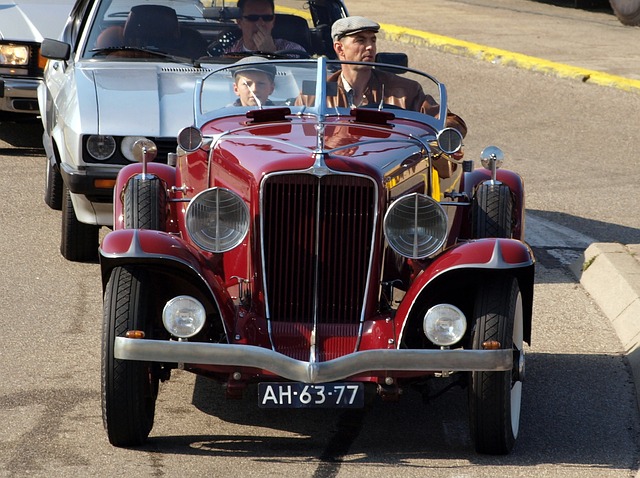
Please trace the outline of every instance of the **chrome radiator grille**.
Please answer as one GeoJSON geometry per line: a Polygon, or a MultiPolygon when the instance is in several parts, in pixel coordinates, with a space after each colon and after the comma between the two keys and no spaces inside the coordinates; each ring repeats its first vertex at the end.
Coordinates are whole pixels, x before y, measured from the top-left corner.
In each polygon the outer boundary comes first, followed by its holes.
{"type": "Polygon", "coordinates": [[[361,315],[367,282],[376,204],[375,184],[370,180],[358,176],[335,175],[320,177],[305,174],[295,175],[276,175],[267,179],[263,192],[262,210],[263,218],[263,241],[266,293],[274,341],[277,345],[279,333],[288,338],[281,340],[282,348],[307,350],[308,339],[315,320],[317,341],[322,339],[318,335],[323,331],[352,336],[357,330],[361,315]],[[288,343],[291,338],[296,344],[288,343]]]}

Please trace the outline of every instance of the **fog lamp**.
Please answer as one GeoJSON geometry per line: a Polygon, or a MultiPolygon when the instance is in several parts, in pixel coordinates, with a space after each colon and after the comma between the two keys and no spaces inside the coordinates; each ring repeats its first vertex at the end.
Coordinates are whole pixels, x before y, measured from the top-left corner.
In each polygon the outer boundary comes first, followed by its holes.
{"type": "Polygon", "coordinates": [[[174,336],[180,338],[188,338],[194,336],[201,330],[205,323],[206,315],[205,308],[199,301],[192,297],[184,295],[178,296],[168,301],[163,310],[163,323],[166,330],[174,336]]]}
{"type": "Polygon", "coordinates": [[[423,322],[424,333],[430,341],[439,346],[448,346],[457,343],[464,336],[467,325],[466,319],[462,311],[454,305],[448,304],[439,304],[430,308],[425,315],[423,322]]]}

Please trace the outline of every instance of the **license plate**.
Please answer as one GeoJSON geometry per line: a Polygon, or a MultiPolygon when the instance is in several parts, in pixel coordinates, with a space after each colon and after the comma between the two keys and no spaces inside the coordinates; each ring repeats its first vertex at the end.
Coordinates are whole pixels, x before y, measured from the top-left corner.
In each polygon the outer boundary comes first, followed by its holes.
{"type": "Polygon", "coordinates": [[[364,385],[360,383],[341,383],[309,384],[293,382],[266,382],[258,384],[259,408],[362,408],[364,404],[364,385]]]}

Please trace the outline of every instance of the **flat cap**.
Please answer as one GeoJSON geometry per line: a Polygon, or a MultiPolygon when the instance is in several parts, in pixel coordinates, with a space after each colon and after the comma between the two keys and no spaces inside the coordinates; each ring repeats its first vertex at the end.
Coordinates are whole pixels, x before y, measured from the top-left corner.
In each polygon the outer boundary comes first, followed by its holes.
{"type": "Polygon", "coordinates": [[[337,20],[332,24],[331,34],[333,41],[337,41],[344,37],[363,31],[373,31],[377,33],[380,29],[380,25],[377,23],[364,17],[358,16],[349,16],[337,20]]]}
{"type": "Polygon", "coordinates": [[[272,80],[275,78],[276,72],[276,66],[268,64],[268,60],[262,57],[256,56],[248,56],[250,57],[245,57],[238,61],[234,64],[233,75],[234,77],[241,72],[255,71],[267,74],[272,80]]]}

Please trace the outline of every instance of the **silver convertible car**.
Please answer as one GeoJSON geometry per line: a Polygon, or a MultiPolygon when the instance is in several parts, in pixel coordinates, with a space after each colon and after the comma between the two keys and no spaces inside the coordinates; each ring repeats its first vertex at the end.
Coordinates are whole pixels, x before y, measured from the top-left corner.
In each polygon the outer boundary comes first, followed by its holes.
{"type": "MultiPolygon", "coordinates": [[[[113,225],[113,190],[118,170],[135,160],[132,151],[133,144],[143,137],[157,145],[156,162],[171,163],[179,129],[193,122],[193,97],[196,81],[217,65],[236,62],[243,54],[224,54],[224,46],[233,38],[237,38],[239,10],[236,6],[219,5],[192,0],[77,0],[59,40],[45,39],[42,44],[42,55],[49,59],[44,75],[44,82],[38,91],[38,102],[44,128],[43,143],[48,158],[44,201],[52,208],[62,210],[61,253],[68,261],[97,261],[100,227],[113,225]]],[[[337,18],[349,15],[341,0],[308,0],[299,4],[310,12],[307,18],[291,14],[276,14],[272,37],[286,39],[301,46],[302,50],[276,52],[267,56],[274,58],[286,57],[333,56],[329,27],[337,18]]]]}

